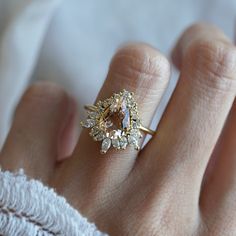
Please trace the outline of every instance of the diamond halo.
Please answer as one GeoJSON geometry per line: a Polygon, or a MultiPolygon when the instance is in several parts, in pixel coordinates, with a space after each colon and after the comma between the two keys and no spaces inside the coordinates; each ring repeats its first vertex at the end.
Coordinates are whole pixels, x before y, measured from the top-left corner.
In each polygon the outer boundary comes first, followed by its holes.
{"type": "Polygon", "coordinates": [[[90,136],[96,141],[101,141],[101,148],[100,152],[104,154],[112,147],[118,150],[127,148],[127,146],[131,146],[138,151],[140,148],[139,143],[139,139],[141,139],[142,135],[140,132],[141,122],[138,113],[138,108],[133,96],[134,94],[124,89],[119,93],[114,93],[111,97],[106,99],[102,101],[98,101],[95,105],[91,106],[86,106],[87,114],[86,120],[81,122],[82,127],[90,129],[90,136]]]}

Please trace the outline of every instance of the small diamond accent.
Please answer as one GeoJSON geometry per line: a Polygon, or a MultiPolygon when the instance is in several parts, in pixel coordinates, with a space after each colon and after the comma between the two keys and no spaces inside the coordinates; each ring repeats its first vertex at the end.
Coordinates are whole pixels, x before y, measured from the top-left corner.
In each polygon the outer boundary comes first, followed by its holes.
{"type": "Polygon", "coordinates": [[[142,135],[138,129],[133,129],[130,131],[130,135],[134,136],[137,140],[138,139],[142,137],[142,135]]]}
{"type": "Polygon", "coordinates": [[[111,120],[109,120],[105,122],[105,127],[107,128],[111,128],[109,127],[113,126],[113,124],[111,120]]]}
{"type": "Polygon", "coordinates": [[[138,118],[138,117],[137,113],[132,113],[131,115],[133,120],[137,120],[138,118]]]}
{"type": "Polygon", "coordinates": [[[120,143],[119,139],[113,139],[112,142],[112,146],[117,149],[120,149],[120,143]]]}
{"type": "Polygon", "coordinates": [[[117,129],[119,130],[112,130],[109,134],[109,135],[111,139],[115,139],[121,136],[121,130],[117,129]]]}
{"type": "Polygon", "coordinates": [[[95,136],[99,131],[100,133],[100,128],[96,126],[95,126],[91,129],[90,134],[91,136],[95,136]]]}
{"type": "Polygon", "coordinates": [[[137,143],[137,137],[133,135],[129,135],[128,138],[128,140],[129,144],[134,145],[138,144],[137,143]]]}
{"type": "Polygon", "coordinates": [[[114,100],[110,106],[110,111],[113,112],[117,112],[119,104],[119,99],[118,98],[114,99],[114,100]]]}
{"type": "Polygon", "coordinates": [[[90,128],[94,126],[96,123],[97,122],[93,119],[88,119],[86,120],[84,121],[86,122],[82,122],[82,126],[86,128],[90,128]]]}
{"type": "Polygon", "coordinates": [[[125,149],[128,144],[127,138],[124,136],[123,135],[120,139],[120,145],[121,149],[125,149]]]}
{"type": "Polygon", "coordinates": [[[88,116],[93,119],[96,119],[98,115],[98,113],[94,111],[88,111],[88,116]]]}
{"type": "Polygon", "coordinates": [[[100,131],[100,132],[95,135],[97,136],[94,136],[95,141],[102,141],[106,136],[105,132],[104,131],[100,131]]]}
{"type": "Polygon", "coordinates": [[[136,119],[138,120],[136,120],[132,122],[132,126],[134,129],[138,129],[141,123],[140,120],[136,119]]]}
{"type": "Polygon", "coordinates": [[[101,153],[104,154],[107,152],[111,145],[111,139],[109,138],[105,138],[104,140],[103,138],[101,149],[101,153]]]}

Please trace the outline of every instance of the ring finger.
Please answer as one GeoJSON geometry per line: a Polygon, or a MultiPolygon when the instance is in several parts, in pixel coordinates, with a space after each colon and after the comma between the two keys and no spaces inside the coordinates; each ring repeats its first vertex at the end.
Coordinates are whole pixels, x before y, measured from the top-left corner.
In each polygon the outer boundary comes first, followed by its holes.
{"type": "MultiPolygon", "coordinates": [[[[125,89],[133,93],[138,106],[143,126],[149,126],[157,106],[165,90],[168,83],[170,72],[169,64],[166,58],[159,52],[150,46],[143,44],[131,44],[119,50],[114,57],[111,63],[107,78],[98,96],[97,101],[110,97],[114,93],[125,89]]],[[[84,129],[81,135],[76,149],[72,158],[67,161],[59,168],[59,172],[67,173],[65,179],[64,185],[76,186],[81,189],[90,188],[98,188],[105,191],[110,187],[114,187],[125,179],[132,167],[138,152],[129,146],[126,150],[118,150],[111,149],[104,155],[100,153],[100,142],[94,142],[90,136],[88,130],[84,129]],[[78,178],[80,181],[78,184],[78,178]],[[82,186],[84,184],[87,186],[82,186]]]]}

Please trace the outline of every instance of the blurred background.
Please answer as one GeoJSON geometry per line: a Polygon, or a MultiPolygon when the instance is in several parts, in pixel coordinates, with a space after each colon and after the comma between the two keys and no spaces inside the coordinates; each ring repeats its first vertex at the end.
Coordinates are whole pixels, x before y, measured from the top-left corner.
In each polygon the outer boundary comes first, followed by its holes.
{"type": "MultiPolygon", "coordinates": [[[[16,105],[25,89],[34,80],[49,80],[59,83],[69,92],[76,97],[81,119],[83,115],[83,104],[93,103],[106,75],[109,63],[114,53],[123,43],[131,41],[142,41],[150,44],[157,48],[169,57],[170,50],[184,29],[194,22],[199,21],[205,21],[213,23],[222,28],[229,37],[233,38],[236,9],[236,0],[230,0],[154,0],[121,0],[117,1],[107,0],[94,1],[88,0],[0,0],[0,148],[3,143],[16,105]]],[[[173,68],[173,75],[170,85],[158,110],[152,125],[155,126],[159,119],[161,114],[165,107],[176,83],[178,74],[173,68]]]]}

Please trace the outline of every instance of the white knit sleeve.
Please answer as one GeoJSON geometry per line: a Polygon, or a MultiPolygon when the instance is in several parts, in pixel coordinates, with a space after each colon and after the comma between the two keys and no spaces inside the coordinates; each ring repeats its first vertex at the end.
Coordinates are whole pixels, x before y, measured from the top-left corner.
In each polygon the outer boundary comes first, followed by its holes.
{"type": "Polygon", "coordinates": [[[80,215],[78,211],[71,207],[63,197],[59,196],[51,189],[43,185],[40,181],[27,179],[22,170],[17,173],[11,173],[7,171],[4,172],[0,171],[0,235],[9,236],[41,236],[52,235],[75,236],[103,236],[107,235],[99,231],[94,224],[88,222],[87,219],[80,215]]]}

